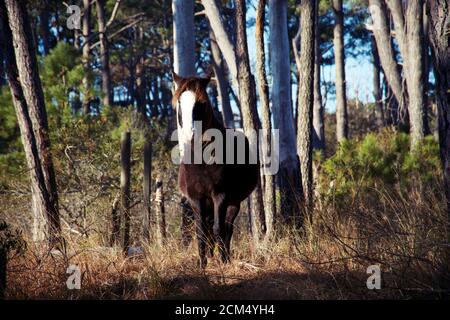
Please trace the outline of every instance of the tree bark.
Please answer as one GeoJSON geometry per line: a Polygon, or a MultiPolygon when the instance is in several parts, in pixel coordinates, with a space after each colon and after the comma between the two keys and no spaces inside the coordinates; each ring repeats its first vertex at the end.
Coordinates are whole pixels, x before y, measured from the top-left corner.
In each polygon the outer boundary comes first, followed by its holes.
{"type": "Polygon", "coordinates": [[[424,103],[423,108],[424,128],[424,132],[425,136],[429,135],[431,134],[429,114],[429,107],[430,109],[429,100],[429,83],[430,61],[430,53],[429,55],[430,48],[429,39],[428,41],[429,35],[429,22],[426,10],[426,3],[423,3],[423,64],[423,69],[424,103]]]}
{"type": "Polygon", "coordinates": [[[237,95],[239,95],[238,74],[238,69],[235,52],[235,48],[231,38],[230,37],[228,32],[225,27],[226,25],[220,12],[220,8],[217,4],[216,0],[201,0],[202,3],[205,9],[206,17],[207,15],[211,28],[214,33],[216,41],[220,49],[228,67],[231,76],[233,89],[237,95]]]}
{"type": "Polygon", "coordinates": [[[423,0],[411,0],[406,4],[406,10],[404,10],[401,0],[386,0],[393,17],[396,37],[403,60],[403,67],[407,87],[408,97],[408,107],[410,123],[411,148],[415,149],[424,137],[424,116],[423,112],[424,106],[424,101],[423,70],[424,70],[423,61],[423,0]]]}
{"type": "Polygon", "coordinates": [[[90,34],[91,14],[91,9],[90,0],[83,0],[83,9],[84,11],[82,21],[83,44],[82,51],[82,63],[84,72],[83,73],[82,86],[83,98],[82,105],[83,113],[87,116],[90,112],[90,100],[91,102],[90,89],[91,85],[90,80],[90,75],[91,71],[90,66],[90,47],[91,43],[90,39],[91,33],[90,34]]]}
{"type": "Polygon", "coordinates": [[[270,55],[270,66],[272,77],[272,105],[274,129],[279,131],[279,158],[280,166],[278,176],[278,181],[281,199],[281,206],[280,210],[286,222],[289,222],[296,217],[299,208],[298,203],[302,201],[303,196],[302,192],[300,174],[299,163],[296,150],[296,139],[294,127],[291,97],[290,62],[289,47],[287,24],[287,0],[269,0],[270,55]]]}
{"type": "Polygon", "coordinates": [[[122,247],[125,253],[128,249],[130,244],[130,197],[131,163],[131,135],[129,131],[127,132],[122,132],[121,141],[121,176],[120,180],[121,194],[121,207],[122,215],[124,219],[124,226],[122,247]]]}
{"type": "Polygon", "coordinates": [[[143,235],[145,240],[150,241],[151,237],[151,180],[152,158],[152,144],[149,138],[147,137],[145,142],[143,159],[144,163],[143,180],[143,235]]]}
{"type": "Polygon", "coordinates": [[[324,114],[324,107],[322,102],[321,85],[321,55],[320,44],[319,21],[319,1],[315,1],[315,45],[314,76],[314,96],[313,119],[313,132],[312,145],[314,150],[320,150],[323,154],[325,150],[325,137],[324,114]]]}
{"type": "Polygon", "coordinates": [[[105,0],[96,0],[97,16],[98,28],[100,43],[100,54],[101,68],[102,80],[103,106],[111,106],[113,102],[113,94],[111,84],[111,78],[109,52],[109,45],[106,32],[105,2],[105,0]]]}
{"type": "MultiPolygon", "coordinates": [[[[391,39],[391,33],[389,25],[387,10],[384,0],[369,0],[370,10],[373,22],[373,33],[376,43],[381,65],[389,86],[397,101],[398,109],[402,110],[406,108],[407,102],[406,94],[402,88],[402,79],[399,67],[397,63],[394,50],[391,39]]],[[[396,110],[391,110],[391,114],[398,118],[399,112],[396,110]]],[[[393,118],[394,123],[397,123],[399,119],[393,118]]]]}
{"type": "Polygon", "coordinates": [[[440,154],[443,166],[444,188],[447,201],[448,224],[447,235],[450,242],[450,48],[449,44],[448,33],[450,22],[450,4],[449,0],[430,0],[428,3],[430,26],[429,32],[433,55],[433,62],[435,71],[436,85],[436,99],[439,111],[439,136],[440,154]]]}
{"type": "Polygon", "coordinates": [[[38,72],[36,54],[25,3],[12,0],[6,0],[5,4],[10,28],[4,27],[6,32],[11,31],[12,36],[7,46],[9,53],[9,80],[18,119],[22,123],[21,127],[25,151],[28,156],[28,165],[36,177],[32,179],[32,184],[35,191],[40,190],[37,198],[40,208],[40,214],[45,214],[48,226],[46,235],[49,242],[52,245],[61,240],[61,229],[59,216],[57,187],[50,146],[47,117],[42,87],[38,72]],[[10,49],[14,47],[14,55],[10,49]]]}
{"type": "MultiPolygon", "coordinates": [[[[265,69],[264,27],[265,17],[265,11],[267,0],[259,0],[256,15],[256,28],[255,32],[256,42],[256,67],[258,88],[262,118],[263,139],[262,144],[262,149],[268,160],[273,151],[272,148],[272,129],[269,96],[269,89],[265,69]]],[[[263,163],[263,171],[264,175],[262,176],[264,188],[263,196],[264,200],[264,208],[266,228],[266,233],[265,238],[268,239],[272,236],[274,220],[275,220],[276,212],[274,175],[270,172],[267,171],[263,163]]]]}
{"type": "Polygon", "coordinates": [[[384,127],[386,123],[385,118],[384,110],[382,101],[381,86],[381,67],[380,60],[376,44],[374,37],[371,37],[371,46],[373,62],[373,94],[375,102],[375,109],[379,112],[379,116],[377,117],[378,127],[384,127]]]}
{"type": "MultiPolygon", "coordinates": [[[[258,142],[252,140],[249,134],[260,129],[260,124],[257,111],[255,82],[251,74],[250,67],[247,44],[246,27],[246,9],[245,0],[236,0],[236,55],[238,63],[239,101],[240,100],[244,132],[250,140],[250,144],[258,142]]],[[[260,177],[258,174],[258,182],[254,191],[251,195],[252,209],[251,207],[252,223],[252,233],[255,244],[258,244],[260,236],[265,234],[266,228],[264,218],[264,210],[260,177]]]]}
{"type": "Polygon", "coordinates": [[[300,71],[299,76],[298,96],[299,98],[297,102],[298,122],[297,151],[299,155],[302,181],[302,185],[305,197],[305,210],[309,213],[312,206],[313,200],[312,148],[312,143],[314,95],[314,88],[315,34],[315,20],[316,22],[315,4],[313,0],[302,0],[300,5],[301,15],[301,49],[298,70],[300,71]]]}
{"type": "Polygon", "coordinates": [[[190,77],[195,75],[195,42],[194,35],[195,37],[194,26],[194,0],[173,0],[172,3],[173,18],[174,60],[174,71],[182,77],[190,77]]]}
{"type": "Polygon", "coordinates": [[[223,122],[227,128],[234,128],[234,117],[232,112],[228,90],[228,85],[224,69],[224,65],[221,52],[215,38],[214,32],[210,28],[209,37],[210,37],[211,49],[212,64],[216,80],[218,94],[219,100],[221,106],[223,122]]]}
{"type": "Polygon", "coordinates": [[[346,87],[345,64],[344,41],[344,25],[343,0],[333,0],[333,10],[335,18],[334,33],[334,52],[336,68],[336,134],[338,142],[348,138],[348,121],[347,106],[346,87]]]}

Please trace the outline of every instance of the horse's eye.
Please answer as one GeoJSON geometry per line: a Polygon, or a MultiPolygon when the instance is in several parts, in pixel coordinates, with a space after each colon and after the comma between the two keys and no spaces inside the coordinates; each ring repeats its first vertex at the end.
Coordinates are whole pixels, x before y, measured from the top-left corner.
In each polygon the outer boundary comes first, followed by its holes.
{"type": "Polygon", "coordinates": [[[178,110],[177,114],[178,122],[181,128],[183,126],[182,117],[182,112],[179,101],[178,104],[177,110],[178,110]]]}

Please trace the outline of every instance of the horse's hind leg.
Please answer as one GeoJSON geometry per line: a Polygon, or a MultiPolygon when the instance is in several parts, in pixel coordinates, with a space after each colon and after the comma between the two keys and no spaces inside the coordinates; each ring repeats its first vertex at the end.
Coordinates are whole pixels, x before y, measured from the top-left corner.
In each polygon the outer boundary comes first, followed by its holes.
{"type": "Polygon", "coordinates": [[[225,221],[225,257],[226,261],[230,261],[230,245],[234,227],[234,222],[239,212],[240,208],[240,204],[232,204],[234,205],[229,205],[227,209],[225,221]]]}

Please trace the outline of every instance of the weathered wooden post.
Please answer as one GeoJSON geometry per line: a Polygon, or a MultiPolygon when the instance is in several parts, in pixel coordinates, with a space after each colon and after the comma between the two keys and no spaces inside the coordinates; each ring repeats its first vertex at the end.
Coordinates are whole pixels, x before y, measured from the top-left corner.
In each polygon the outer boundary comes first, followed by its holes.
{"type": "Polygon", "coordinates": [[[130,244],[130,187],[131,165],[131,135],[129,131],[127,131],[122,133],[121,140],[121,177],[120,181],[121,191],[121,205],[124,222],[123,244],[122,245],[124,251],[126,252],[130,244]]]}
{"type": "Polygon", "coordinates": [[[155,201],[157,205],[156,215],[157,227],[157,238],[159,245],[163,245],[166,238],[166,232],[165,211],[164,202],[163,187],[163,183],[162,181],[159,177],[156,182],[155,199],[155,201]]]}
{"type": "Polygon", "coordinates": [[[143,226],[142,224],[143,232],[143,237],[149,242],[151,235],[151,177],[152,155],[152,145],[150,139],[146,138],[144,149],[144,161],[143,184],[143,226]]]}

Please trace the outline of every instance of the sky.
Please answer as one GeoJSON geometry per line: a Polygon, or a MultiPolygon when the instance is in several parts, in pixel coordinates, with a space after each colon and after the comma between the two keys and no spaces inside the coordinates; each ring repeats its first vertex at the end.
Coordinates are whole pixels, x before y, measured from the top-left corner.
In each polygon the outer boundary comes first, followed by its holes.
{"type": "MultiPolygon", "coordinates": [[[[350,57],[346,59],[345,67],[347,88],[347,99],[352,99],[358,96],[361,102],[374,102],[373,93],[373,83],[372,79],[373,75],[372,67],[369,56],[364,56],[357,59],[350,57]]],[[[247,28],[247,36],[250,61],[253,73],[256,62],[255,33],[255,28],[253,25],[251,28],[247,28]]],[[[330,65],[328,66],[323,66],[321,73],[323,78],[322,81],[335,81],[335,65],[330,65]]],[[[335,112],[335,96],[328,96],[325,107],[328,112],[335,112]]],[[[254,6],[250,6],[247,12],[247,21],[254,19],[256,14],[254,6]]],[[[295,93],[297,91],[297,87],[294,83],[292,92],[295,93]]],[[[267,44],[268,34],[268,30],[266,30],[265,37],[265,41],[267,44]]],[[[294,104],[295,102],[296,95],[293,93],[294,104]]],[[[267,47],[266,49],[266,58],[267,56],[267,47]]]]}

